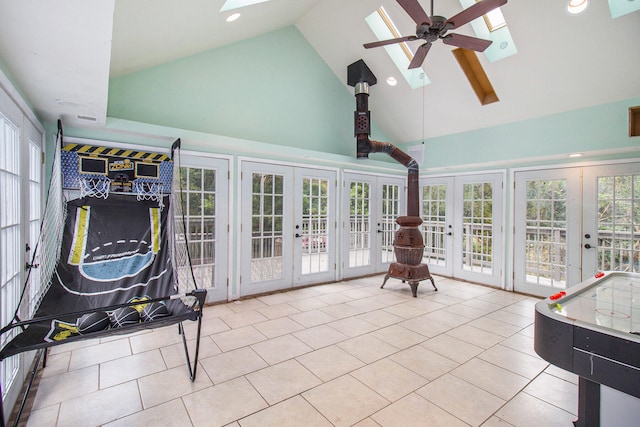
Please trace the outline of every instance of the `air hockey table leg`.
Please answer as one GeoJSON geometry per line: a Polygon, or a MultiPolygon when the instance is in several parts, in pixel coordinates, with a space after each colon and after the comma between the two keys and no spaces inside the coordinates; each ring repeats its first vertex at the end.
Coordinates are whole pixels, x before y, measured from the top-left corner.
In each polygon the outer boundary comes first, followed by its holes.
{"type": "Polygon", "coordinates": [[[576,427],[599,427],[600,423],[600,384],[594,382],[582,377],[579,377],[578,388],[579,386],[578,407],[578,419],[572,423],[576,427]]]}

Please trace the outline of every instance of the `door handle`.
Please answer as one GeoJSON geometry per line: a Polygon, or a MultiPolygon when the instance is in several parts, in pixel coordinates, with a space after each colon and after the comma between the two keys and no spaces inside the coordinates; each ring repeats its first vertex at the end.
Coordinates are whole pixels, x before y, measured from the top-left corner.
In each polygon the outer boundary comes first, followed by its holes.
{"type": "Polygon", "coordinates": [[[446,235],[451,236],[452,234],[452,232],[447,232],[446,235]]]}
{"type": "Polygon", "coordinates": [[[27,271],[32,268],[39,268],[39,264],[37,263],[32,264],[28,262],[26,262],[25,265],[25,271],[27,271]]]}
{"type": "Polygon", "coordinates": [[[377,233],[383,233],[383,231],[381,230],[377,230],[377,233]]]}
{"type": "Polygon", "coordinates": [[[586,249],[590,249],[593,247],[588,243],[584,245],[584,248],[586,249]]]}
{"type": "Polygon", "coordinates": [[[301,235],[297,233],[296,232],[295,237],[298,238],[302,237],[302,235],[301,235]]]}

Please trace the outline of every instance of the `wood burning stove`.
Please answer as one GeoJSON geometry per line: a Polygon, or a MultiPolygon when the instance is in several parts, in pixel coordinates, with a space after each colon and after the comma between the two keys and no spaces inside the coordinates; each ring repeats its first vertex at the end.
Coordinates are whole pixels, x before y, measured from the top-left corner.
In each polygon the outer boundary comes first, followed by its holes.
{"type": "Polygon", "coordinates": [[[368,106],[369,87],[377,83],[377,79],[362,59],[348,66],[348,85],[355,87],[356,109],[354,117],[354,125],[358,158],[368,158],[369,153],[385,153],[408,168],[407,216],[400,216],[395,221],[401,226],[396,232],[393,244],[396,261],[391,264],[381,287],[382,288],[390,277],[397,278],[410,285],[413,296],[417,297],[417,288],[420,281],[429,279],[433,287],[437,292],[434,280],[426,264],[421,263],[424,246],[422,235],[419,227],[422,222],[419,206],[419,166],[413,158],[390,143],[370,140],[370,114],[368,106]]]}

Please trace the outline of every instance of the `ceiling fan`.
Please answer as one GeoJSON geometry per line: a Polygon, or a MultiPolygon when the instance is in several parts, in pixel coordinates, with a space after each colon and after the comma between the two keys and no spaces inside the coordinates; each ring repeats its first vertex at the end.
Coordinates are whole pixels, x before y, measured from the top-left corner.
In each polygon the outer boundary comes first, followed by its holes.
{"type": "Polygon", "coordinates": [[[431,17],[426,13],[417,0],[396,0],[400,5],[417,24],[415,36],[406,36],[393,39],[369,43],[363,45],[366,49],[392,44],[417,40],[426,41],[417,50],[408,68],[416,68],[421,66],[433,42],[440,39],[446,44],[481,52],[490,46],[492,41],[455,33],[447,34],[449,30],[455,29],[507,3],[507,0],[482,0],[448,19],[444,17],[433,14],[433,0],[431,0],[431,17]]]}

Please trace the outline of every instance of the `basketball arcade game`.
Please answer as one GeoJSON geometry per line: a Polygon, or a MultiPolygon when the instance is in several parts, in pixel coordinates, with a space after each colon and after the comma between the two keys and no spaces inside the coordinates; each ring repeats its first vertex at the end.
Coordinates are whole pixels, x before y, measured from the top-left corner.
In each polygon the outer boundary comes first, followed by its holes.
{"type": "MultiPolygon", "coordinates": [[[[173,144],[170,157],[164,154],[77,144],[63,145],[62,127],[59,121],[58,139],[61,149],[56,151],[52,175],[39,241],[27,266],[28,275],[20,296],[20,302],[11,322],[0,330],[2,341],[0,361],[29,350],[38,350],[32,373],[15,420],[16,426],[41,359],[46,366],[46,348],[79,340],[134,332],[141,329],[151,329],[176,324],[183,341],[188,370],[192,381],[196,378],[203,306],[206,298],[206,289],[198,289],[191,267],[180,190],[180,139],[173,144]],[[192,365],[182,324],[184,320],[197,321],[195,359],[192,365]]],[[[4,414],[0,413],[1,423],[4,427],[4,414]]]]}

